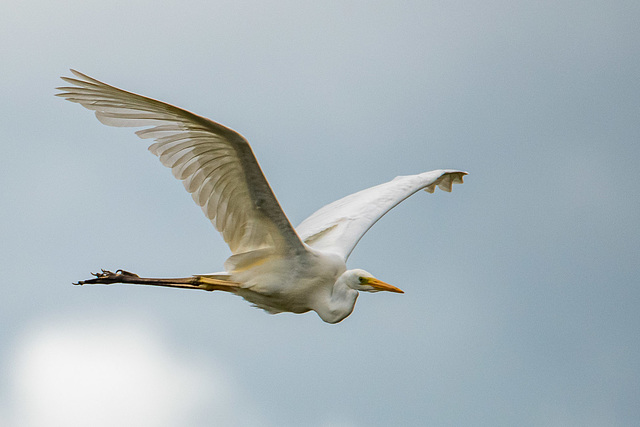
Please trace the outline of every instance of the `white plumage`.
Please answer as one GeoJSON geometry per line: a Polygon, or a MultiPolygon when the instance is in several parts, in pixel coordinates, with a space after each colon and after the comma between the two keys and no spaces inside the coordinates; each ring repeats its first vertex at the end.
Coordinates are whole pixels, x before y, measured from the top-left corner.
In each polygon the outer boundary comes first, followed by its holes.
{"type": "Polygon", "coordinates": [[[99,121],[110,126],[145,127],[135,133],[141,138],[156,140],[148,149],[182,181],[187,190],[229,245],[232,255],[225,263],[225,272],[174,279],[148,279],[120,270],[115,273],[106,271],[78,284],[113,283],[130,283],[210,290],[222,290],[236,294],[271,313],[316,311],[325,322],[338,323],[352,312],[359,291],[402,291],[375,278],[364,270],[346,270],[346,261],[359,240],[374,223],[397,204],[421,189],[433,192],[436,186],[450,192],[453,183],[462,183],[465,172],[454,170],[438,170],[410,176],[400,176],[389,182],[347,196],[320,209],[294,229],[281,208],[264,176],[246,139],[236,132],[208,119],[171,105],[119,89],[72,70],[76,78],[62,78],[73,86],[57,88],[64,91],[58,95],[94,111],[99,121]]]}

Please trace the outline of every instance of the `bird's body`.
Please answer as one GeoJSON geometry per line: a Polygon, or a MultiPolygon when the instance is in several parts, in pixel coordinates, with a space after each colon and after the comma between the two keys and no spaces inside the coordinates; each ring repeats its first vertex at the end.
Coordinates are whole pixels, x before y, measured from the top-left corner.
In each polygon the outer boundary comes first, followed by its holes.
{"type": "Polygon", "coordinates": [[[270,313],[315,311],[326,323],[337,323],[352,313],[359,291],[376,292],[380,291],[403,292],[397,288],[376,279],[369,273],[361,269],[347,270],[347,258],[364,233],[383,215],[403,200],[421,189],[433,192],[436,186],[449,192],[453,183],[461,183],[466,172],[454,170],[439,170],[401,177],[343,198],[320,209],[294,229],[282,210],[266,180],[248,143],[240,134],[215,122],[168,104],[118,89],[72,70],[77,78],[62,78],[75,86],[58,88],[65,91],[59,95],[95,111],[98,119],[105,124],[117,126],[147,127],[135,133],[142,138],[153,138],[156,142],[149,147],[183,184],[229,245],[233,255],[225,262],[225,272],[175,279],[148,279],[120,270],[115,273],[104,271],[78,284],[94,284],[127,283],[209,290],[220,290],[236,294],[270,313]]]}
{"type": "MultiPolygon", "coordinates": [[[[293,257],[271,256],[261,258],[251,265],[246,265],[239,269],[230,268],[230,279],[243,285],[238,288],[236,293],[255,305],[273,314],[283,312],[303,313],[312,310],[316,311],[326,322],[330,317],[330,311],[337,308],[330,303],[336,281],[346,270],[346,263],[335,254],[310,249],[293,257]]],[[[349,289],[353,294],[357,295],[357,291],[349,289]]],[[[346,317],[352,311],[350,310],[342,318],[346,317]]]]}

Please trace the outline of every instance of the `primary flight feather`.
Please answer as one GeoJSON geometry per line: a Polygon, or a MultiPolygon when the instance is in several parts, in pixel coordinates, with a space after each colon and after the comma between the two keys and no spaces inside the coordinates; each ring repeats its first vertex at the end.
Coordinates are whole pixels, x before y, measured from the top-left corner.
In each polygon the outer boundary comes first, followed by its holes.
{"type": "Polygon", "coordinates": [[[225,272],[168,279],[143,278],[122,270],[113,273],[106,270],[79,284],[130,283],[195,289],[227,291],[241,296],[255,305],[271,313],[289,312],[302,313],[314,310],[325,322],[336,323],[347,317],[353,310],[359,291],[377,292],[386,291],[402,293],[400,289],[379,280],[363,269],[347,270],[346,261],[359,240],[374,223],[397,204],[421,189],[431,192],[437,187],[450,192],[453,183],[462,183],[466,172],[454,170],[437,170],[415,175],[397,177],[392,181],[349,195],[318,210],[294,229],[280,206],[262,172],[247,140],[237,132],[210,120],[169,104],[119,89],[71,69],[75,78],[61,77],[72,86],[60,87],[57,95],[95,111],[96,118],[106,125],[124,127],[145,127],[135,133],[141,138],[156,140],[148,148],[179,179],[230,247],[232,255],[225,263],[225,272]]]}

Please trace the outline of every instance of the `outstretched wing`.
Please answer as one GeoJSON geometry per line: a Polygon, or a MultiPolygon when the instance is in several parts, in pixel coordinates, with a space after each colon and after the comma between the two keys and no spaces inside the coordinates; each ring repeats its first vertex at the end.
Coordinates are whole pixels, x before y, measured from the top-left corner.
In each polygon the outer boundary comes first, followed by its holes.
{"type": "Polygon", "coordinates": [[[153,138],[156,142],[148,148],[166,166],[171,168],[175,177],[183,181],[185,187],[228,244],[234,254],[269,248],[281,251],[301,251],[305,248],[281,208],[263,174],[247,141],[239,133],[210,120],[174,106],[113,87],[71,69],[76,78],[61,77],[65,81],[75,86],[57,88],[64,92],[56,94],[96,112],[96,118],[106,125],[122,127],[147,127],[135,133],[142,138],[153,138]]]}
{"type": "Polygon", "coordinates": [[[436,186],[445,191],[450,192],[454,183],[462,183],[466,172],[454,170],[437,170],[409,176],[399,176],[389,182],[354,193],[323,207],[301,223],[296,229],[301,239],[311,247],[336,253],[343,257],[345,261],[364,234],[384,215],[398,204],[421,189],[433,194],[436,186]]]}

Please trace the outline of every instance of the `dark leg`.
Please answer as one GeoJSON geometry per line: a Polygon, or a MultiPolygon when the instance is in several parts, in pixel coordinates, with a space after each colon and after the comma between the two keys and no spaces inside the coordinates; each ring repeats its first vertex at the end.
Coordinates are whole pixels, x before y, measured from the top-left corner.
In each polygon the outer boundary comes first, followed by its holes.
{"type": "Polygon", "coordinates": [[[216,279],[200,276],[195,276],[184,278],[144,278],[130,272],[122,270],[117,270],[116,273],[103,269],[101,273],[91,273],[95,278],[77,282],[73,285],[98,284],[112,284],[116,283],[146,285],[192,289],[199,289],[209,291],[220,290],[235,293],[237,288],[239,287],[239,283],[228,280],[216,279]]]}

